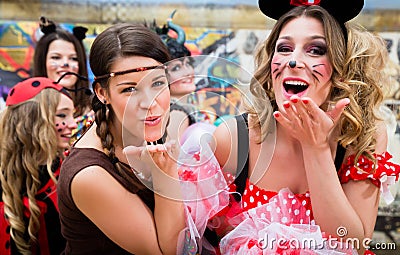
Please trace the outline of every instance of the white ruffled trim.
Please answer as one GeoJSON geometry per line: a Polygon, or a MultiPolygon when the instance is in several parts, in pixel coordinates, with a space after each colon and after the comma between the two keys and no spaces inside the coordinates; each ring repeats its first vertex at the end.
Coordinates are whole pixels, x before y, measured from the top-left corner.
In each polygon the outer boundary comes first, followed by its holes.
{"type": "Polygon", "coordinates": [[[379,179],[381,183],[380,190],[382,198],[384,199],[387,205],[391,204],[394,200],[394,196],[392,194],[390,190],[390,186],[395,184],[396,180],[396,176],[389,176],[385,173],[379,178],[381,179],[379,179]]]}

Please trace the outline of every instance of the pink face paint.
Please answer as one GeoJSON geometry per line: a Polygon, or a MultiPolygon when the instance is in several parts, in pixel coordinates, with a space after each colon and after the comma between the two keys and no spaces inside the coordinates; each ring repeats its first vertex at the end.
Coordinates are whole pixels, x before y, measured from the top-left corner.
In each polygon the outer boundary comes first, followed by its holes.
{"type": "MultiPolygon", "coordinates": [[[[326,77],[330,77],[330,76],[332,73],[332,68],[330,64],[327,60],[323,60],[322,63],[316,64],[312,66],[312,69],[313,73],[314,73],[322,78],[326,77]]],[[[316,78],[319,80],[317,77],[316,78]]]]}
{"type": "Polygon", "coordinates": [[[286,59],[286,57],[283,57],[279,55],[275,55],[272,60],[271,68],[272,70],[272,74],[275,74],[275,79],[280,75],[281,71],[284,66],[285,65],[281,63],[285,63],[286,59]]]}

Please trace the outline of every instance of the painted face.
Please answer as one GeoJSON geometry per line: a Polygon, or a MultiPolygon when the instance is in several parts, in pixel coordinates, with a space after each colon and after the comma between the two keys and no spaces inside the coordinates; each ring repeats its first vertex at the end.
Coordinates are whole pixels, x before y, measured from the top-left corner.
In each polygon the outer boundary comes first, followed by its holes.
{"type": "Polygon", "coordinates": [[[77,126],[73,116],[74,108],[73,101],[68,97],[60,92],[61,96],[60,101],[57,107],[55,121],[56,130],[58,138],[58,149],[68,149],[70,146],[70,140],[72,132],[77,126]]]}
{"type": "MultiPolygon", "coordinates": [[[[77,54],[73,43],[62,40],[55,40],[50,43],[46,58],[47,77],[55,81],[56,81],[66,72],[70,72],[79,73],[79,66],[77,54]]],[[[77,77],[73,75],[68,75],[61,80],[60,84],[64,87],[72,89],[77,81],[77,77]]]]}
{"type": "Polygon", "coordinates": [[[194,69],[190,61],[190,57],[182,57],[184,58],[175,59],[169,62],[167,66],[168,74],[168,78],[170,82],[170,88],[171,96],[178,98],[188,94],[196,90],[196,86],[194,80],[194,69]]]}
{"type": "MultiPolygon", "coordinates": [[[[155,141],[159,139],[163,136],[169,116],[169,111],[170,95],[166,73],[164,68],[157,68],[148,70],[123,74],[109,78],[109,97],[106,102],[110,104],[115,114],[115,118],[121,122],[123,127],[123,132],[128,132],[130,139],[134,139],[132,143],[140,144],[144,141],[155,141]]],[[[120,59],[113,64],[110,72],[117,72],[142,67],[158,66],[162,64],[151,58],[138,56],[133,56],[120,59]]],[[[126,133],[122,135],[125,140],[128,137],[126,133]]]]}
{"type": "Polygon", "coordinates": [[[292,95],[296,94],[300,97],[305,96],[312,98],[318,105],[322,105],[326,100],[331,88],[331,77],[333,72],[333,68],[327,53],[327,45],[325,39],[323,27],[320,21],[313,18],[301,17],[292,20],[283,27],[276,43],[275,50],[271,64],[273,87],[277,103],[280,110],[284,111],[283,102],[289,99],[292,95]]]}

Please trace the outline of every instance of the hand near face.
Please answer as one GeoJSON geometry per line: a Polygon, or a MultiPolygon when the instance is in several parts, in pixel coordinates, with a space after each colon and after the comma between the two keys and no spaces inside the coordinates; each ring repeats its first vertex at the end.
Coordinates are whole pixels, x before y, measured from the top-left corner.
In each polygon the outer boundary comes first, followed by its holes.
{"type": "Polygon", "coordinates": [[[339,119],[345,108],[350,102],[348,98],[339,100],[332,110],[325,112],[321,109],[318,106],[312,99],[307,97],[300,98],[294,94],[289,101],[284,101],[284,111],[278,111],[274,112],[275,119],[297,139],[304,145],[317,146],[324,144],[328,141],[328,137],[339,119]]]}
{"type": "Polygon", "coordinates": [[[177,176],[176,164],[176,160],[179,154],[179,149],[175,141],[169,141],[164,144],[149,145],[137,147],[135,146],[128,146],[124,148],[124,152],[129,162],[131,167],[142,173],[146,176],[150,175],[156,171],[162,171],[168,175],[173,177],[177,176]]]}

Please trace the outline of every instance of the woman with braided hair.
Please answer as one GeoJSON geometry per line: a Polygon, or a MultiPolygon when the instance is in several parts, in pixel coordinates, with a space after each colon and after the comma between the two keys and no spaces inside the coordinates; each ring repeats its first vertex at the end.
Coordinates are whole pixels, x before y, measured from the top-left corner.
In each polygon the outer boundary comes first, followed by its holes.
{"type": "Polygon", "coordinates": [[[69,147],[72,131],[77,126],[73,117],[74,105],[69,93],[60,85],[45,77],[34,77],[23,81],[14,86],[10,91],[6,101],[7,108],[2,113],[0,124],[0,195],[0,254],[5,255],[27,254],[42,255],[60,254],[65,247],[65,240],[62,236],[57,204],[56,183],[63,157],[63,151],[69,147]]]}
{"type": "Polygon", "coordinates": [[[177,151],[172,141],[165,142],[165,132],[169,117],[170,94],[164,65],[170,58],[168,50],[158,35],[143,25],[125,24],[117,24],[108,28],[96,37],[90,50],[90,65],[95,76],[93,88],[95,93],[91,104],[95,113],[95,121],[85,134],[75,143],[63,165],[58,186],[60,213],[63,236],[67,239],[66,254],[176,254],[178,235],[185,226],[183,205],[163,193],[174,190],[174,186],[179,189],[179,183],[171,183],[167,185],[162,180],[166,177],[178,178],[176,163],[172,157],[177,151]],[[149,179],[152,185],[145,185],[149,179]]]}
{"type": "Polygon", "coordinates": [[[40,28],[44,35],[40,38],[35,47],[33,63],[33,76],[47,77],[57,82],[66,72],[71,72],[79,75],[67,75],[63,77],[60,84],[70,92],[76,108],[74,115],[77,121],[78,127],[74,132],[73,138],[71,139],[71,143],[81,136],[91,122],[93,122],[94,114],[91,110],[90,99],[91,91],[87,80],[88,74],[86,52],[82,41],[86,36],[87,28],[79,26],[74,27],[72,33],[64,29],[45,17],[40,17],[40,28]],[[85,77],[86,79],[78,78],[85,77]]]}

